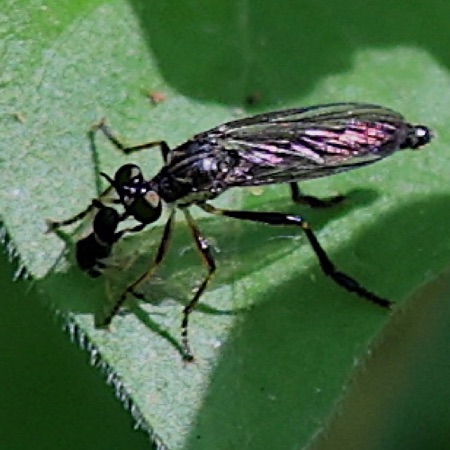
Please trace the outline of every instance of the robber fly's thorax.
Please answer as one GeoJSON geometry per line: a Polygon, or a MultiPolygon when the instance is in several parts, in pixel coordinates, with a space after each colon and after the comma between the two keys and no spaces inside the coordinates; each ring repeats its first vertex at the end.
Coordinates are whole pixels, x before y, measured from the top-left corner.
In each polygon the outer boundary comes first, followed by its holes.
{"type": "Polygon", "coordinates": [[[158,193],[163,200],[168,203],[174,203],[180,206],[184,206],[212,199],[216,197],[229,187],[226,181],[229,173],[238,164],[237,155],[231,152],[224,152],[212,141],[196,141],[187,142],[176,148],[172,152],[167,163],[152,181],[158,188],[158,193]]]}

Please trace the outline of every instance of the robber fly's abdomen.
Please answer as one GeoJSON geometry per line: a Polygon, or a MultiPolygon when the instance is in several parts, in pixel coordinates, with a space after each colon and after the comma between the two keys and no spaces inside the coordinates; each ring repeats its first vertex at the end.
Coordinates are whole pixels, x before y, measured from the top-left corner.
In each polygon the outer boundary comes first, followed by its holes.
{"type": "Polygon", "coordinates": [[[230,171],[225,180],[228,187],[239,186],[253,186],[307,180],[336,174],[373,163],[388,156],[401,149],[419,149],[430,140],[430,132],[428,128],[407,123],[394,123],[387,121],[360,121],[353,119],[336,125],[316,124],[293,133],[290,139],[268,139],[264,137],[228,137],[227,146],[236,146],[238,163],[230,171]]]}

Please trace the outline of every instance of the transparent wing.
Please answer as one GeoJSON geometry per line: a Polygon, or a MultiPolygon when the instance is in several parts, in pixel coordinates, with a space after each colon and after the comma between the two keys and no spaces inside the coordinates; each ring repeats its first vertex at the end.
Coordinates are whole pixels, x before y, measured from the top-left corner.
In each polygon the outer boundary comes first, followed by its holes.
{"type": "Polygon", "coordinates": [[[300,109],[293,109],[259,115],[227,123],[194,137],[198,141],[207,140],[220,150],[235,153],[238,163],[229,174],[227,181],[228,185],[256,185],[321,177],[371,163],[387,156],[400,148],[405,140],[411,127],[400,114],[387,108],[371,104],[355,103],[336,103],[300,109]]]}

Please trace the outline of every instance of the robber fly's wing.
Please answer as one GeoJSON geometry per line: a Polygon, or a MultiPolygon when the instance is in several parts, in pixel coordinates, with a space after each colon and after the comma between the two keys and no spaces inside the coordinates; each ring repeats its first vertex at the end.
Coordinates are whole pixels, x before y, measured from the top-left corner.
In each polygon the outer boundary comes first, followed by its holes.
{"type": "Polygon", "coordinates": [[[228,176],[228,184],[238,186],[265,184],[315,178],[337,173],[374,162],[389,155],[401,147],[406,138],[410,125],[406,123],[401,115],[389,109],[376,105],[356,103],[340,103],[334,104],[320,105],[308,108],[287,110],[260,115],[227,123],[198,136],[213,140],[219,149],[235,153],[237,164],[228,176]]]}

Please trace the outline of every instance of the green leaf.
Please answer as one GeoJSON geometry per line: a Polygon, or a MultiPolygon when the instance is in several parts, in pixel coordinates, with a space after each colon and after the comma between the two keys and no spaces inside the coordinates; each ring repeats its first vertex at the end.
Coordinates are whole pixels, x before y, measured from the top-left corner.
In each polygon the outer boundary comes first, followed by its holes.
{"type": "MultiPolygon", "coordinates": [[[[114,270],[104,280],[88,280],[73,264],[73,246],[69,244],[69,264],[60,264],[64,243],[53,235],[45,234],[45,218],[64,219],[84,209],[97,194],[99,170],[112,174],[126,159],[98,136],[98,157],[93,156],[86,133],[92,123],[106,116],[109,124],[131,144],[162,138],[175,146],[199,131],[250,112],[244,110],[247,98],[260,99],[259,111],[334,101],[367,101],[394,107],[411,121],[429,125],[440,136],[421,152],[405,151],[369,168],[308,183],[307,190],[315,195],[350,194],[346,204],[326,211],[301,210],[314,226],[323,245],[339,268],[355,276],[367,288],[398,302],[447,267],[450,260],[450,244],[443,240],[448,226],[447,159],[444,152],[449,120],[449,76],[442,62],[446,40],[438,31],[447,28],[448,7],[411,8],[405,3],[378,2],[366,10],[357,5],[251,3],[242,1],[224,3],[179,1],[173,4],[158,2],[41,2],[28,0],[21,9],[8,1],[3,26],[0,121],[1,216],[23,263],[48,303],[72,320],[70,329],[117,374],[114,378],[119,396],[134,401],[134,414],[170,448],[302,448],[318,434],[337,411],[356,366],[363,364],[389,315],[336,286],[322,274],[304,238],[292,229],[283,230],[197,215],[199,227],[216,245],[219,273],[191,319],[189,332],[197,363],[184,365],[179,354],[181,310],[204,271],[183,222],[178,222],[169,260],[146,289],[149,302],[129,302],[129,313],[115,317],[111,332],[95,329],[94,322],[108,310],[127,281],[133,281],[154,256],[163,222],[123,243],[121,264],[131,268],[114,270]],[[154,106],[145,93],[164,92],[167,100],[154,106]],[[437,31],[432,39],[425,31],[428,26],[437,31]]],[[[218,200],[218,205],[259,210],[300,211],[288,201],[287,188],[278,185],[258,191],[231,191],[218,200]]],[[[132,158],[149,177],[161,167],[158,152],[147,151],[132,158]]]]}
{"type": "Polygon", "coordinates": [[[383,333],[383,339],[364,368],[352,381],[352,390],[346,397],[342,407],[345,413],[334,417],[329,429],[318,439],[314,448],[318,450],[339,449],[355,448],[376,449],[421,448],[447,448],[449,443],[448,429],[450,422],[448,407],[450,396],[450,386],[448,382],[450,372],[449,361],[450,315],[450,272],[447,270],[437,278],[423,286],[408,300],[407,307],[390,322],[383,333]]]}

